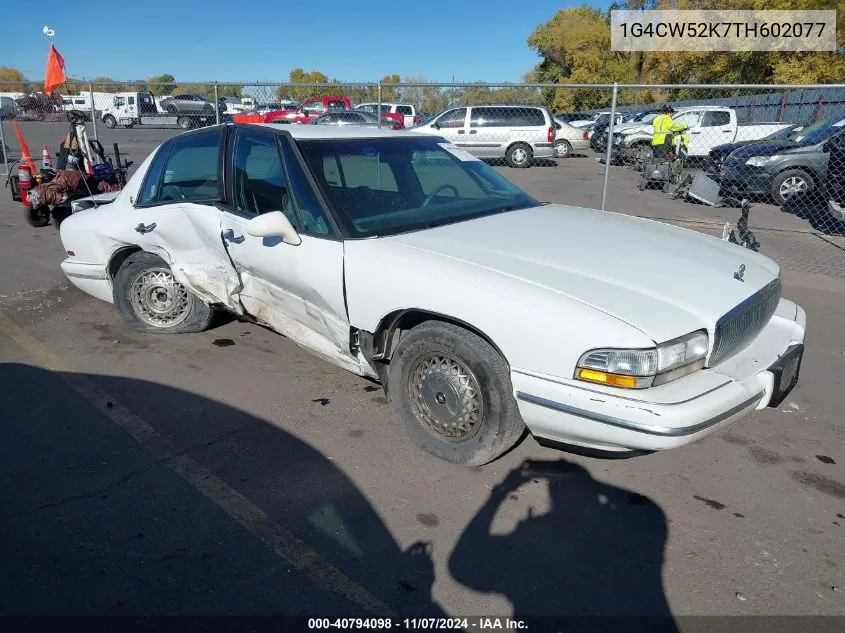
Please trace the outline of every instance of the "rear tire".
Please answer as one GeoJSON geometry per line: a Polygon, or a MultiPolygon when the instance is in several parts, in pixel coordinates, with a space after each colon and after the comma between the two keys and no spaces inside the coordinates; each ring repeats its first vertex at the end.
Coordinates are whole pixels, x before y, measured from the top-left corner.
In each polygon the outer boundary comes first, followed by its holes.
{"type": "Polygon", "coordinates": [[[103,122],[107,128],[111,129],[115,128],[117,123],[115,117],[111,115],[107,115],[103,118],[103,122]]]}
{"type": "Polygon", "coordinates": [[[571,156],[572,152],[572,147],[570,143],[564,139],[554,142],[555,158],[566,158],[571,156]]]}
{"type": "Polygon", "coordinates": [[[439,321],[426,321],[414,328],[401,340],[389,364],[388,390],[396,416],[404,425],[411,440],[424,451],[446,462],[471,466],[481,465],[494,460],[515,445],[525,430],[513,393],[508,366],[500,354],[483,338],[459,326],[439,321]]]}
{"type": "Polygon", "coordinates": [[[116,274],[113,285],[114,304],[123,321],[133,330],[144,332],[167,333],[192,333],[204,331],[210,326],[214,316],[214,309],[201,299],[191,293],[174,279],[171,269],[160,257],[145,251],[139,251],[127,257],[116,274]]]}
{"type": "Polygon", "coordinates": [[[185,130],[192,129],[193,123],[190,118],[186,117],[181,117],[177,120],[177,124],[181,129],[185,130]]]}
{"type": "Polygon", "coordinates": [[[519,142],[521,143],[515,143],[507,149],[505,157],[508,164],[513,168],[526,168],[530,166],[533,159],[533,152],[531,148],[528,144],[519,142]]]}

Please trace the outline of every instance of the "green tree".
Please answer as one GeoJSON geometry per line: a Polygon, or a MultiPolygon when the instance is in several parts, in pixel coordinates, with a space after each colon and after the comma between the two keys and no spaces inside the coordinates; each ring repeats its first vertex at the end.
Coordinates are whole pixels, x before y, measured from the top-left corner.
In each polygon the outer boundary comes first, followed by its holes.
{"type": "MultiPolygon", "coordinates": [[[[331,96],[332,89],[325,87],[295,86],[286,85],[280,85],[277,90],[277,95],[280,100],[291,99],[298,101],[302,101],[312,96],[331,96]]],[[[328,84],[329,78],[321,72],[317,71],[305,71],[301,68],[297,67],[290,72],[289,77],[290,84],[305,83],[315,83],[328,84]]]]}
{"type": "Polygon", "coordinates": [[[154,95],[168,95],[173,94],[175,78],[170,74],[166,73],[164,74],[156,75],[152,76],[147,79],[147,84],[149,92],[154,95]]]}
{"type": "Polygon", "coordinates": [[[0,66],[0,91],[9,92],[19,92],[28,93],[32,91],[32,85],[19,70],[5,66],[0,66]]]}

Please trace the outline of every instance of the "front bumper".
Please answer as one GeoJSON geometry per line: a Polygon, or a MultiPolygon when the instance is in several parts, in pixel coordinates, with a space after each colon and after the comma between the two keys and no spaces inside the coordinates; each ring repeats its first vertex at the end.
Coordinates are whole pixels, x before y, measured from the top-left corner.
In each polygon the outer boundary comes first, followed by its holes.
{"type": "Polygon", "coordinates": [[[782,378],[778,369],[772,367],[789,352],[795,353],[795,347],[803,345],[806,320],[805,311],[791,301],[781,299],[776,313],[756,339],[740,353],[720,364],[658,387],[637,391],[590,385],[583,382],[538,375],[527,370],[512,369],[512,380],[520,412],[529,430],[538,438],[607,452],[655,451],[673,448],[692,443],[745,416],[753,410],[765,408],[779,394],[775,393],[782,378]]]}
{"type": "Polygon", "coordinates": [[[720,182],[725,192],[750,195],[765,195],[769,193],[775,174],[762,169],[744,165],[723,165],[720,174],[720,182]]]}

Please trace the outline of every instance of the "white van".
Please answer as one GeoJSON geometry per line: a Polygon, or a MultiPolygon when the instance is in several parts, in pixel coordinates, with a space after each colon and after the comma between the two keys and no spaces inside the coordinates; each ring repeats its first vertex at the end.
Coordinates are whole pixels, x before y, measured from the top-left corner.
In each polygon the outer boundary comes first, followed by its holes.
{"type": "Polygon", "coordinates": [[[408,131],[441,136],[479,158],[490,159],[505,159],[511,167],[529,167],[536,158],[554,159],[555,154],[554,145],[556,130],[552,116],[544,106],[504,105],[489,105],[450,108],[433,117],[428,121],[408,131]]]}

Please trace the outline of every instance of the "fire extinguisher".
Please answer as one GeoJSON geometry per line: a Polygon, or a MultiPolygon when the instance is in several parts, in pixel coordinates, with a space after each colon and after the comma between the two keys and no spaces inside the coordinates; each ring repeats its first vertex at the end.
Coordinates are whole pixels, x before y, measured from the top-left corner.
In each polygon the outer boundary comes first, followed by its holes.
{"type": "Polygon", "coordinates": [[[32,207],[32,203],[28,200],[28,193],[32,186],[32,173],[29,167],[25,165],[18,165],[18,172],[22,204],[27,207],[32,207]]]}

